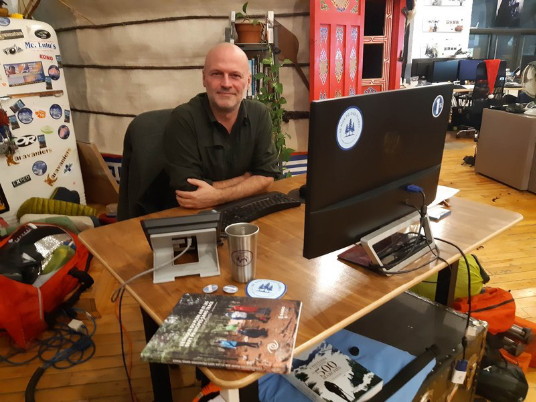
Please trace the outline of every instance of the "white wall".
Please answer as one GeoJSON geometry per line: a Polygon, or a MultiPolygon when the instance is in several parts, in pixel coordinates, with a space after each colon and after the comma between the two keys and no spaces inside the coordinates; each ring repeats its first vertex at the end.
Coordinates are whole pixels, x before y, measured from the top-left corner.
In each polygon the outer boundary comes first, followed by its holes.
{"type": "MultiPolygon", "coordinates": [[[[224,40],[224,31],[230,11],[239,11],[242,6],[242,1],[200,0],[154,0],[150,2],[135,2],[123,0],[71,0],[67,3],[42,1],[33,18],[48,23],[57,30],[71,105],[73,117],[77,138],[95,143],[102,153],[121,154],[124,133],[133,116],[148,110],[174,107],[202,91],[201,69],[206,51],[215,44],[224,40]]],[[[309,20],[308,16],[309,4],[308,0],[279,0],[249,1],[248,12],[253,15],[265,14],[266,10],[274,10],[277,20],[297,36],[300,44],[298,59],[299,63],[309,63],[309,20]]],[[[308,91],[293,68],[284,67],[280,78],[284,86],[288,111],[308,111],[308,91]]],[[[292,120],[285,128],[291,136],[287,145],[303,152],[307,147],[308,120],[292,120]]],[[[308,68],[303,69],[308,77],[308,68]]]]}

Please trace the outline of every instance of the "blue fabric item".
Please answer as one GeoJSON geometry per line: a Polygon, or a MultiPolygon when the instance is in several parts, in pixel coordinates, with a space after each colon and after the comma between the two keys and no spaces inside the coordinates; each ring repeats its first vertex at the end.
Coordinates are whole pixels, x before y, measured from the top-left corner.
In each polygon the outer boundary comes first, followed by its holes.
{"type": "MultiPolygon", "coordinates": [[[[413,355],[391,346],[351,332],[346,330],[341,330],[325,340],[381,377],[385,386],[404,366],[414,359],[413,355]],[[348,351],[350,347],[358,347],[360,353],[356,356],[352,356],[348,351]]],[[[279,402],[283,401],[304,402],[309,402],[310,400],[280,375],[276,374],[269,374],[259,378],[259,398],[261,402],[279,402]]],[[[412,400],[426,377],[437,363],[435,358],[390,398],[388,402],[404,402],[412,400]]]]}

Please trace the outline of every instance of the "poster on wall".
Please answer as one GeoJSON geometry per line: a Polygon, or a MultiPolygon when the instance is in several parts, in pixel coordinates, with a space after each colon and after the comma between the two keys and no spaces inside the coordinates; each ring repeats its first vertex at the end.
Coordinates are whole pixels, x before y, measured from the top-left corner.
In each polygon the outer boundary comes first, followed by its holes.
{"type": "Polygon", "coordinates": [[[467,0],[424,0],[422,5],[431,6],[436,6],[440,7],[443,6],[447,6],[462,7],[467,0]]]}
{"type": "Polygon", "coordinates": [[[422,27],[423,32],[453,33],[454,32],[462,32],[464,27],[464,19],[455,17],[454,18],[436,17],[422,19],[423,23],[422,27]]]}

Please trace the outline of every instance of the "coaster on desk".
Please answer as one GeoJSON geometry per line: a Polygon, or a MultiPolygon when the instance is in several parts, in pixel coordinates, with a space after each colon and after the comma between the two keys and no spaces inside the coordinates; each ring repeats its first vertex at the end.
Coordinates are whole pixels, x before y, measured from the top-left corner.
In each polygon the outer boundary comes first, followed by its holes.
{"type": "Polygon", "coordinates": [[[286,292],[286,285],[283,283],[275,280],[263,279],[256,279],[251,281],[247,285],[246,290],[246,294],[251,297],[264,298],[277,299],[283,296],[286,292]]]}

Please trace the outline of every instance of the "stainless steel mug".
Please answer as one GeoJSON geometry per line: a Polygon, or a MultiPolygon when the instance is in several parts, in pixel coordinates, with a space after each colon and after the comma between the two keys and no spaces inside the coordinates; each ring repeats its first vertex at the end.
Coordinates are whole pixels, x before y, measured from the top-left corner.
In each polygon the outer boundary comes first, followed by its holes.
{"type": "Polygon", "coordinates": [[[256,259],[257,249],[257,240],[259,227],[250,223],[236,223],[228,226],[224,229],[227,235],[231,267],[232,280],[242,283],[245,283],[255,278],[256,259]]]}

